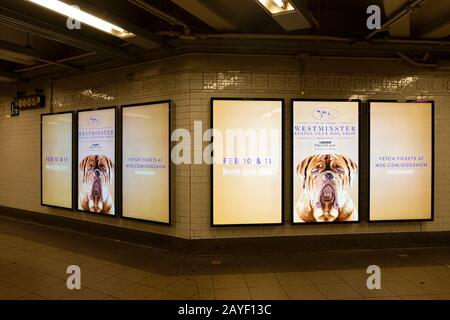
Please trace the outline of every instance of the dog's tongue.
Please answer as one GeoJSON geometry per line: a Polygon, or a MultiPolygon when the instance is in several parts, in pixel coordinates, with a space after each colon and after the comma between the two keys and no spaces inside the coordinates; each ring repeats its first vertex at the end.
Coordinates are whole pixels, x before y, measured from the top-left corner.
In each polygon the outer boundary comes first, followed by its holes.
{"type": "Polygon", "coordinates": [[[101,198],[101,186],[99,181],[98,180],[93,183],[93,185],[92,194],[95,200],[101,198]]]}
{"type": "Polygon", "coordinates": [[[334,195],[335,193],[333,187],[329,185],[327,185],[322,189],[321,196],[321,200],[324,201],[328,202],[333,200],[334,199],[334,195]]]}

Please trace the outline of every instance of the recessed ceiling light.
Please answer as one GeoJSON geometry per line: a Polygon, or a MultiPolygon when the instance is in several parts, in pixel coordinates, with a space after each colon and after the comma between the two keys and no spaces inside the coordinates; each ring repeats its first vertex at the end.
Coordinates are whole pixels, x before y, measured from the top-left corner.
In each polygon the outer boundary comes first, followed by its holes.
{"type": "Polygon", "coordinates": [[[257,0],[259,3],[273,15],[275,14],[284,13],[292,11],[296,10],[295,9],[290,3],[288,0],[257,0]]]}
{"type": "Polygon", "coordinates": [[[134,36],[134,34],[127,31],[117,26],[106,21],[81,10],[65,3],[57,0],[27,0],[30,2],[41,6],[60,14],[76,20],[80,22],[91,26],[97,29],[118,37],[123,38],[134,36]]]}

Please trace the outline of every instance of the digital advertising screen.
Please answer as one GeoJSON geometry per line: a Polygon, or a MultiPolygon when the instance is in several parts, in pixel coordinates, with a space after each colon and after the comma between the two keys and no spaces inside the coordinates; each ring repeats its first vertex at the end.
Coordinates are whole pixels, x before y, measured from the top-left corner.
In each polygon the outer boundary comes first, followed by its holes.
{"type": "Polygon", "coordinates": [[[45,205],[71,209],[73,205],[72,201],[73,178],[72,163],[73,159],[72,152],[73,120],[73,113],[67,113],[42,115],[41,122],[41,167],[42,197],[42,204],[45,205]]]}
{"type": "Polygon", "coordinates": [[[213,143],[213,160],[212,173],[213,183],[212,206],[212,226],[229,225],[275,224],[282,224],[282,118],[283,100],[266,100],[212,99],[212,121],[214,130],[213,143]]]}
{"type": "Polygon", "coordinates": [[[115,172],[116,168],[115,163],[116,159],[115,157],[116,129],[115,125],[116,113],[115,108],[111,108],[92,111],[82,111],[78,113],[78,209],[81,211],[109,215],[115,215],[115,172]]]}
{"type": "Polygon", "coordinates": [[[359,101],[316,101],[292,100],[293,125],[293,223],[321,223],[344,222],[359,222],[359,213],[358,209],[359,197],[358,169],[359,165],[359,101]]]}
{"type": "Polygon", "coordinates": [[[169,101],[160,103],[122,107],[122,135],[123,155],[122,164],[123,204],[122,216],[124,217],[169,224],[170,220],[170,108],[169,101]]]}
{"type": "Polygon", "coordinates": [[[409,102],[405,103],[391,102],[370,102],[370,221],[430,220],[434,219],[432,206],[433,194],[433,102],[409,102]]]}

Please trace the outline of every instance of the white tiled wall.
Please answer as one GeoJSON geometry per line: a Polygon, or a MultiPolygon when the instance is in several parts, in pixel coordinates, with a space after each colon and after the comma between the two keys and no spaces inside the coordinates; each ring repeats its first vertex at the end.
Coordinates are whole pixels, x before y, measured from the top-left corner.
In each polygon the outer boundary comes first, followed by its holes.
{"type": "MultiPolygon", "coordinates": [[[[193,122],[201,120],[205,130],[210,124],[210,97],[284,98],[286,102],[285,115],[285,170],[284,174],[285,202],[285,225],[273,227],[242,227],[210,228],[210,194],[211,190],[210,169],[207,165],[188,165],[172,166],[172,207],[173,223],[171,227],[139,222],[92,215],[40,206],[39,141],[40,115],[50,109],[23,112],[19,117],[9,119],[9,102],[18,89],[30,93],[37,87],[44,88],[49,99],[51,95],[50,82],[14,87],[0,86],[0,173],[0,205],[51,214],[188,238],[239,237],[320,234],[337,234],[379,232],[436,231],[450,230],[450,200],[446,193],[450,172],[446,161],[450,156],[450,133],[448,125],[450,118],[450,74],[432,72],[420,69],[413,69],[400,62],[378,62],[374,64],[367,61],[314,60],[302,61],[295,57],[209,55],[193,54],[125,68],[53,82],[53,108],[55,112],[169,99],[173,101],[172,120],[173,128],[185,128],[193,131],[193,122]],[[398,223],[335,225],[291,225],[290,182],[290,98],[314,98],[407,99],[427,98],[435,100],[435,222],[398,223]]],[[[204,147],[208,144],[194,145],[192,152],[204,147]]],[[[362,153],[362,161],[367,160],[367,154],[362,153]]],[[[362,181],[363,189],[368,181],[362,181]]]]}

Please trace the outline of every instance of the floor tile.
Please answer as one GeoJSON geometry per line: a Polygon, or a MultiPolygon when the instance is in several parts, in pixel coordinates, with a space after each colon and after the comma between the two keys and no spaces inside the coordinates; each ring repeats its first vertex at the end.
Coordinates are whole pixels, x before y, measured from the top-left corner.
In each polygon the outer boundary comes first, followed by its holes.
{"type": "Polygon", "coordinates": [[[333,271],[316,271],[312,272],[306,272],[306,274],[314,284],[326,284],[343,283],[343,280],[333,271]]]}
{"type": "Polygon", "coordinates": [[[107,295],[112,295],[117,292],[122,290],[132,285],[134,283],[127,280],[122,279],[114,277],[111,277],[107,279],[89,286],[89,288],[93,289],[99,292],[103,293],[107,295]]]}
{"type": "Polygon", "coordinates": [[[68,289],[67,286],[66,282],[62,282],[49,286],[45,288],[36,289],[32,292],[47,299],[53,300],[57,300],[62,298],[67,295],[68,295],[71,290],[68,289]]]}
{"type": "Polygon", "coordinates": [[[66,295],[59,300],[101,300],[107,297],[107,295],[98,291],[88,288],[83,288],[79,290],[72,290],[66,295]]]}
{"type": "Polygon", "coordinates": [[[243,287],[241,288],[214,288],[214,290],[215,296],[217,300],[250,300],[251,296],[248,288],[247,287],[243,287]]]}
{"type": "Polygon", "coordinates": [[[59,261],[53,260],[53,261],[42,264],[32,267],[33,270],[38,271],[57,278],[63,279],[67,279],[68,276],[66,272],[69,265],[66,263],[59,261]]]}
{"type": "MultiPolygon", "coordinates": [[[[434,278],[435,276],[425,271],[422,268],[418,267],[403,267],[399,268],[391,268],[392,271],[396,271],[400,274],[406,279],[410,280],[421,279],[427,279],[434,278]]],[[[383,275],[383,269],[382,271],[382,277],[383,275]]]]}
{"type": "Polygon", "coordinates": [[[366,273],[366,270],[360,269],[354,269],[350,270],[340,270],[336,271],[336,275],[343,280],[348,283],[353,282],[363,282],[365,283],[367,279],[370,275],[366,273]]]}
{"type": "Polygon", "coordinates": [[[303,272],[276,272],[275,275],[281,285],[285,286],[286,285],[300,285],[313,284],[312,280],[303,272]]]}
{"type": "Polygon", "coordinates": [[[214,275],[213,278],[213,284],[214,288],[222,288],[220,289],[229,288],[238,288],[247,287],[247,285],[242,274],[237,274],[235,275],[214,275]]]}
{"type": "Polygon", "coordinates": [[[403,300],[398,296],[388,296],[384,297],[375,297],[365,298],[368,300],[403,300]]]}
{"type": "Polygon", "coordinates": [[[18,298],[15,299],[17,300],[46,300],[45,298],[36,294],[32,293],[28,293],[28,294],[21,296],[18,298]]]}
{"type": "Polygon", "coordinates": [[[399,297],[403,300],[439,300],[438,298],[432,295],[409,295],[407,296],[401,296],[399,297]]]}
{"type": "Polygon", "coordinates": [[[199,293],[198,293],[200,301],[201,300],[215,300],[214,288],[199,288],[199,293]]]}
{"type": "Polygon", "coordinates": [[[381,289],[368,289],[366,282],[366,281],[363,282],[360,281],[356,282],[350,282],[349,285],[361,296],[365,298],[386,297],[396,296],[396,294],[387,288],[385,286],[381,285],[381,289]]]}
{"type": "Polygon", "coordinates": [[[289,299],[288,295],[286,293],[282,288],[283,287],[275,286],[270,286],[268,287],[251,287],[249,288],[250,292],[252,298],[256,300],[285,300],[289,299]]]}
{"type": "Polygon", "coordinates": [[[152,275],[151,274],[151,273],[141,270],[133,268],[117,275],[117,277],[123,279],[134,282],[138,282],[147,278],[152,275]]]}
{"type": "Polygon", "coordinates": [[[197,285],[198,288],[213,288],[213,280],[212,275],[204,275],[200,276],[195,276],[195,278],[197,285]]]}
{"type": "Polygon", "coordinates": [[[438,294],[434,295],[437,299],[442,300],[450,300],[450,294],[438,294]]]}
{"type": "Polygon", "coordinates": [[[81,269],[81,285],[84,287],[90,287],[106,280],[112,277],[108,274],[102,273],[98,271],[90,269],[81,269]]]}
{"type": "Polygon", "coordinates": [[[153,275],[138,282],[140,283],[150,287],[160,289],[164,289],[179,280],[179,277],[175,276],[167,276],[156,274],[153,275]]]}
{"type": "Polygon", "coordinates": [[[141,284],[134,284],[130,286],[113,294],[112,295],[112,296],[122,300],[144,300],[149,298],[157,292],[157,289],[151,288],[141,284]]]}
{"type": "Polygon", "coordinates": [[[254,273],[250,274],[244,274],[244,278],[246,283],[248,287],[275,287],[280,285],[280,284],[277,279],[273,273],[254,273]]]}
{"type": "Polygon", "coordinates": [[[361,298],[361,295],[350,286],[347,284],[321,284],[317,285],[317,287],[322,294],[328,299],[333,300],[348,299],[352,299],[361,298]]]}
{"type": "Polygon", "coordinates": [[[157,292],[148,298],[151,300],[186,300],[186,297],[184,297],[180,295],[177,294],[164,291],[157,291],[157,292]]]}
{"type": "Polygon", "coordinates": [[[384,281],[383,280],[382,285],[391,291],[395,294],[399,296],[416,295],[424,295],[428,293],[422,288],[412,282],[408,280],[393,280],[391,281],[384,281]]]}
{"type": "Polygon", "coordinates": [[[296,285],[294,286],[283,286],[284,291],[285,291],[290,299],[295,300],[323,300],[327,298],[320,292],[316,286],[312,285],[296,285]]]}
{"type": "Polygon", "coordinates": [[[165,291],[177,294],[187,298],[191,298],[196,294],[198,294],[198,289],[195,280],[187,279],[179,279],[179,280],[170,285],[163,290],[165,291]]]}
{"type": "Polygon", "coordinates": [[[450,283],[448,283],[436,278],[430,278],[432,279],[413,280],[411,281],[415,284],[426,291],[427,293],[432,294],[441,294],[450,293],[450,283]]]}
{"type": "Polygon", "coordinates": [[[15,299],[30,293],[30,292],[24,289],[10,284],[2,281],[0,281],[0,300],[8,300],[15,299]]]}

